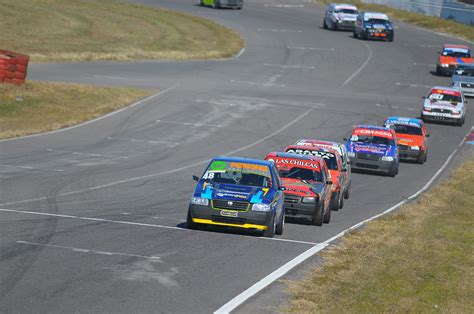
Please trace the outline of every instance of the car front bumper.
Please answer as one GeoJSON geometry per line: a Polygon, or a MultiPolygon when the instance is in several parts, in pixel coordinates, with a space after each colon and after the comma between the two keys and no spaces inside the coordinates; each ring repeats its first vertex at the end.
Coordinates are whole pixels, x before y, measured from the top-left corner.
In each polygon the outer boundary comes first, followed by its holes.
{"type": "Polygon", "coordinates": [[[343,20],[336,22],[337,26],[338,29],[342,29],[353,30],[355,26],[355,21],[343,20]]]}
{"type": "Polygon", "coordinates": [[[365,34],[366,38],[371,39],[379,39],[384,40],[393,38],[393,31],[373,31],[375,32],[366,31],[365,34]]]}
{"type": "Polygon", "coordinates": [[[463,115],[457,115],[455,116],[451,114],[447,113],[428,112],[422,111],[422,116],[423,120],[439,121],[452,122],[458,122],[463,119],[463,115]]]}
{"type": "Polygon", "coordinates": [[[260,230],[262,231],[267,230],[273,215],[271,212],[257,212],[249,210],[247,211],[222,210],[214,209],[208,206],[189,204],[189,211],[193,222],[199,224],[214,225],[232,227],[254,230],[260,230]]]}
{"type": "Polygon", "coordinates": [[[297,218],[304,217],[313,217],[316,212],[318,208],[318,202],[310,203],[302,203],[302,197],[297,195],[285,194],[284,209],[285,207],[285,215],[297,218]]]}
{"type": "Polygon", "coordinates": [[[402,159],[411,159],[416,160],[420,158],[424,152],[423,150],[413,150],[407,147],[400,147],[399,145],[399,157],[402,159]]]}
{"type": "Polygon", "coordinates": [[[225,8],[235,8],[242,7],[243,5],[243,0],[220,0],[220,7],[225,8]]]}
{"type": "Polygon", "coordinates": [[[365,170],[377,172],[382,172],[386,173],[390,171],[396,164],[396,160],[391,161],[373,160],[358,158],[357,156],[351,158],[351,164],[352,170],[365,170]]]}
{"type": "Polygon", "coordinates": [[[464,95],[464,96],[473,97],[474,97],[474,83],[469,84],[473,87],[464,87],[465,84],[464,83],[461,85],[461,89],[464,95]]]}

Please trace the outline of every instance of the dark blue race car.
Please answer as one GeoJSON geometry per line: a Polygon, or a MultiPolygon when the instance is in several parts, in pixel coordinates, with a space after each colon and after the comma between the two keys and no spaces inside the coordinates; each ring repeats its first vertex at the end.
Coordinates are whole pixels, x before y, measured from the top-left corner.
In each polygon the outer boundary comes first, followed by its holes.
{"type": "Polygon", "coordinates": [[[273,162],[246,158],[230,157],[215,157],[210,163],[201,178],[193,177],[198,182],[190,202],[187,218],[187,226],[191,229],[196,229],[202,225],[214,225],[262,231],[264,236],[272,237],[276,234],[282,234],[284,225],[284,195],[279,174],[273,162]]]}

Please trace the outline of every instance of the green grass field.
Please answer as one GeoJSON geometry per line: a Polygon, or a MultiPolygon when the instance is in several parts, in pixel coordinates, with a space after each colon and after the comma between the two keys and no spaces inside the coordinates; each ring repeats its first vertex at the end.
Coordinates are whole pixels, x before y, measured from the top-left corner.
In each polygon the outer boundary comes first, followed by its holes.
{"type": "Polygon", "coordinates": [[[100,87],[76,84],[36,82],[31,81],[21,86],[0,84],[0,139],[33,134],[55,130],[77,124],[100,116],[123,107],[149,95],[154,91],[148,90],[114,87],[100,87]]]}
{"type": "Polygon", "coordinates": [[[323,252],[323,265],[309,274],[307,279],[302,282],[289,282],[290,302],[283,311],[293,313],[435,313],[474,313],[474,158],[453,173],[449,179],[426,193],[415,203],[404,206],[398,213],[368,223],[366,227],[344,237],[341,244],[323,252]]]}
{"type": "MultiPolygon", "coordinates": [[[[106,60],[165,59],[203,59],[229,57],[236,54],[244,46],[241,38],[233,31],[208,20],[173,11],[130,4],[112,0],[0,0],[0,37],[1,49],[12,50],[30,55],[32,62],[61,61],[106,60]]],[[[194,5],[191,0],[189,6],[194,5]]]]}

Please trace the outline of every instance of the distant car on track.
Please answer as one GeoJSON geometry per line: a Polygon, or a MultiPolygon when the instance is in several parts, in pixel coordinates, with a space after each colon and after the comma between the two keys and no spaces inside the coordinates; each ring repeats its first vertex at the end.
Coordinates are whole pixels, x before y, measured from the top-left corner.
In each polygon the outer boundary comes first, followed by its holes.
{"type": "Polygon", "coordinates": [[[377,172],[382,172],[394,178],[398,172],[399,164],[399,158],[396,135],[394,129],[371,125],[358,125],[353,130],[349,139],[347,139],[346,145],[349,156],[351,160],[351,165],[352,169],[356,169],[377,172]]]}
{"type": "Polygon", "coordinates": [[[392,42],[394,39],[394,31],[392,23],[388,16],[386,14],[377,12],[360,12],[356,20],[356,21],[353,33],[353,38],[372,39],[380,39],[392,42]]]}
{"type": "Polygon", "coordinates": [[[285,152],[290,153],[303,155],[316,156],[325,160],[327,166],[333,183],[331,189],[332,189],[331,208],[333,210],[343,209],[344,203],[344,193],[348,187],[349,182],[346,178],[342,164],[342,159],[340,154],[334,149],[315,146],[305,146],[291,145],[285,148],[285,152]]]}
{"type": "Polygon", "coordinates": [[[323,21],[323,25],[324,29],[340,30],[344,29],[353,30],[358,13],[357,7],[353,5],[348,4],[336,3],[330,3],[327,8],[325,16],[323,21]]]}
{"type": "Polygon", "coordinates": [[[459,65],[456,70],[452,77],[452,86],[460,88],[464,96],[474,97],[474,63],[469,64],[465,63],[459,65]]]}
{"type": "Polygon", "coordinates": [[[456,69],[458,65],[466,63],[473,63],[472,53],[470,47],[463,45],[459,45],[445,44],[442,50],[439,54],[437,62],[436,70],[436,74],[441,75],[452,75],[456,69]]]}
{"type": "Polygon", "coordinates": [[[423,107],[421,113],[421,118],[424,122],[429,121],[441,121],[452,122],[459,126],[463,125],[465,121],[466,109],[465,100],[460,88],[458,87],[449,87],[435,86],[430,91],[427,97],[423,97],[424,99],[423,107]]]}
{"type": "Polygon", "coordinates": [[[427,138],[429,135],[424,124],[420,119],[404,117],[393,116],[386,119],[384,123],[385,127],[394,129],[397,136],[397,143],[399,150],[399,158],[408,159],[416,160],[419,164],[423,164],[427,159],[428,151],[427,138]]]}
{"type": "Polygon", "coordinates": [[[332,141],[319,140],[313,139],[300,139],[296,141],[295,145],[306,146],[314,146],[332,149],[336,150],[341,156],[342,164],[341,179],[344,180],[343,186],[345,187],[344,194],[344,198],[348,199],[350,195],[351,185],[351,167],[349,158],[347,152],[346,146],[345,144],[332,141]]]}
{"type": "Polygon", "coordinates": [[[243,0],[200,0],[200,5],[203,6],[210,6],[215,9],[220,8],[227,8],[242,9],[243,5],[243,0]]]}
{"type": "Polygon", "coordinates": [[[191,229],[196,229],[203,225],[214,225],[261,231],[265,237],[272,237],[276,234],[282,234],[284,225],[284,196],[280,177],[274,163],[268,161],[245,158],[231,157],[215,157],[210,163],[201,178],[193,176],[197,183],[194,193],[190,201],[187,218],[187,226],[191,229]]]}
{"type": "Polygon", "coordinates": [[[312,224],[320,226],[324,223],[329,223],[331,216],[331,188],[332,182],[325,162],[321,157],[299,155],[298,154],[271,152],[264,159],[274,162],[282,179],[285,196],[285,215],[300,218],[310,218],[312,224]]]}

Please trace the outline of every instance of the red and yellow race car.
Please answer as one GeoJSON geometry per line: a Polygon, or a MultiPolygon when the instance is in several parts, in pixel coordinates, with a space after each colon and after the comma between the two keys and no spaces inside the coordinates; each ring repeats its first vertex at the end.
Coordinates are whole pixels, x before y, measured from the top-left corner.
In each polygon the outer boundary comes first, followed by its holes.
{"type": "Polygon", "coordinates": [[[394,129],[397,136],[397,143],[399,150],[399,157],[402,159],[411,159],[416,161],[420,164],[422,164],[427,160],[428,150],[427,138],[429,135],[425,125],[421,119],[393,116],[387,118],[384,123],[385,127],[394,129]]]}
{"type": "Polygon", "coordinates": [[[265,158],[264,160],[273,161],[276,166],[282,180],[285,196],[284,200],[285,214],[286,217],[303,218],[310,218],[312,224],[320,226],[324,223],[329,223],[331,216],[331,198],[332,194],[331,190],[332,182],[326,163],[323,158],[313,156],[279,152],[271,152],[265,158]]]}
{"type": "Polygon", "coordinates": [[[456,69],[459,64],[468,63],[473,63],[472,53],[470,48],[464,45],[458,45],[446,44],[443,48],[439,55],[436,68],[436,73],[439,75],[452,75],[456,69]]]}

